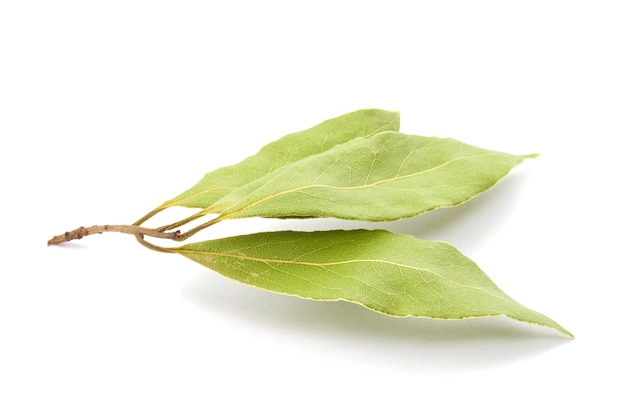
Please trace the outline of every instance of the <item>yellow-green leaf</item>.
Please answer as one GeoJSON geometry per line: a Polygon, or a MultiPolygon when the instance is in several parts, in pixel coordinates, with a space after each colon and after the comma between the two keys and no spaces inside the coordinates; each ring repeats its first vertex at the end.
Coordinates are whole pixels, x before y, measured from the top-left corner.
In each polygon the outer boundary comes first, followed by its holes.
{"type": "Polygon", "coordinates": [[[516,320],[550,327],[572,338],[570,333],[553,320],[516,302],[496,286],[477,265],[449,244],[422,240],[381,230],[337,230],[317,232],[272,232],[233,237],[185,245],[175,251],[234,280],[270,291],[318,300],[344,300],[360,304],[373,310],[393,316],[408,316],[444,319],[459,319],[490,316],[506,316],[516,320]]]}
{"type": "Polygon", "coordinates": [[[331,217],[372,221],[385,221],[414,216],[438,208],[458,205],[491,187],[514,167],[529,156],[520,156],[478,148],[455,140],[408,135],[396,132],[382,132],[367,140],[353,140],[321,153],[290,163],[255,181],[234,191],[215,203],[215,212],[222,208],[221,218],[266,217],[331,217]]]}
{"type": "Polygon", "coordinates": [[[178,196],[164,203],[161,207],[179,206],[201,208],[207,208],[227,194],[259,178],[276,170],[284,165],[301,159],[305,157],[326,151],[337,145],[356,138],[366,138],[383,131],[398,131],[400,122],[399,113],[375,109],[364,109],[325,121],[309,129],[287,135],[276,141],[265,146],[256,154],[234,165],[224,167],[208,173],[195,185],[178,196]]]}

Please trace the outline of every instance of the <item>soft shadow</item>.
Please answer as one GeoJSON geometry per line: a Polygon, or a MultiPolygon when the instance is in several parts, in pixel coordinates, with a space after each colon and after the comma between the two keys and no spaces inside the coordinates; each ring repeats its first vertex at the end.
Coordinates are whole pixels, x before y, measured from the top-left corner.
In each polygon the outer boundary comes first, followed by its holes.
{"type": "Polygon", "coordinates": [[[402,319],[385,316],[348,302],[319,302],[276,294],[245,286],[207,271],[186,284],[181,291],[184,298],[206,313],[234,322],[236,326],[260,329],[269,337],[279,337],[294,345],[317,352],[325,351],[340,358],[374,366],[391,367],[412,372],[469,371],[497,366],[502,363],[518,362],[565,344],[569,339],[552,330],[499,317],[461,320],[440,320],[409,318],[402,319]]]}
{"type": "Polygon", "coordinates": [[[48,245],[47,244],[48,248],[52,248],[52,250],[85,250],[89,247],[88,246],[82,243],[72,241],[70,242],[63,242],[62,244],[48,245]]]}

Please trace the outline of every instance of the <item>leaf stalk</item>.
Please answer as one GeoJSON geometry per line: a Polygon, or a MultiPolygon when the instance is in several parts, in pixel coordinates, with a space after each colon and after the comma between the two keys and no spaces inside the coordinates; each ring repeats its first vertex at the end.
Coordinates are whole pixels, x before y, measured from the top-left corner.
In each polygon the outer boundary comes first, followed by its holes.
{"type": "Polygon", "coordinates": [[[154,229],[132,225],[109,225],[99,226],[95,225],[90,227],[80,227],[76,229],[54,237],[48,241],[48,245],[53,245],[80,239],[93,234],[101,234],[107,232],[115,232],[134,235],[143,239],[144,236],[149,236],[153,237],[173,240],[177,241],[181,240],[181,234],[180,230],[169,232],[162,231],[158,229],[154,229]]]}

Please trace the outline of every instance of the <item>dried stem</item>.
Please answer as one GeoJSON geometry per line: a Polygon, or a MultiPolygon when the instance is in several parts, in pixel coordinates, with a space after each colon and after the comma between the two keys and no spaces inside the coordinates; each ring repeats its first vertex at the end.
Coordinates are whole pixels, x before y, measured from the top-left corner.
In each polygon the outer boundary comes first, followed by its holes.
{"type": "Polygon", "coordinates": [[[165,231],[177,228],[197,219],[201,218],[212,212],[206,210],[202,210],[184,219],[166,226],[160,227],[156,230],[163,231],[165,231]]]}
{"type": "MultiPolygon", "coordinates": [[[[215,212],[211,210],[203,209],[186,218],[171,224],[163,226],[153,229],[162,232],[178,228],[193,221],[215,212]]],[[[171,206],[160,206],[155,209],[138,220],[132,226],[139,226],[152,217],[171,206]]]]}
{"type": "Polygon", "coordinates": [[[172,249],[155,245],[145,240],[143,236],[141,235],[135,235],[136,238],[139,243],[148,248],[155,251],[167,253],[173,253],[174,251],[172,249]]]}
{"type": "Polygon", "coordinates": [[[190,237],[202,230],[203,230],[221,221],[223,219],[219,217],[216,217],[198,226],[193,228],[186,232],[179,235],[178,240],[185,240],[190,237]]]}
{"type": "Polygon", "coordinates": [[[169,248],[158,246],[146,241],[143,237],[147,236],[176,241],[182,241],[202,230],[222,220],[218,217],[210,220],[184,233],[179,230],[171,231],[171,230],[203,217],[210,213],[208,210],[202,210],[180,221],[168,225],[155,228],[148,228],[139,225],[141,224],[161,211],[167,208],[167,206],[160,206],[144,216],[132,225],[111,225],[84,227],[80,227],[76,229],[54,237],[48,241],[48,246],[81,239],[86,236],[108,232],[115,232],[134,235],[140,244],[148,248],[156,251],[165,252],[172,252],[169,248]]]}
{"type": "Polygon", "coordinates": [[[64,232],[66,233],[54,237],[48,241],[48,245],[58,244],[74,240],[80,239],[91,234],[100,234],[106,232],[116,232],[134,235],[143,239],[143,236],[149,236],[153,237],[173,240],[177,241],[182,240],[180,231],[166,232],[157,229],[153,229],[132,225],[106,225],[102,226],[81,227],[72,231],[64,232]]]}
{"type": "Polygon", "coordinates": [[[168,207],[169,206],[161,205],[145,215],[134,223],[133,222],[133,226],[139,226],[148,220],[168,207]]]}

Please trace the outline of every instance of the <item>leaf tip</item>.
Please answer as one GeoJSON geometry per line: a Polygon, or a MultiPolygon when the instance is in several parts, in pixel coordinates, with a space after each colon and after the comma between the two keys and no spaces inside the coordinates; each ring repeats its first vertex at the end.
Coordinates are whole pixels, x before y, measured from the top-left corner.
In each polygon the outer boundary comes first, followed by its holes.
{"type": "Polygon", "coordinates": [[[575,336],[556,322],[544,316],[545,320],[536,321],[534,320],[528,320],[516,318],[513,319],[520,321],[524,321],[531,324],[540,326],[554,330],[570,339],[575,339],[575,336]]]}

